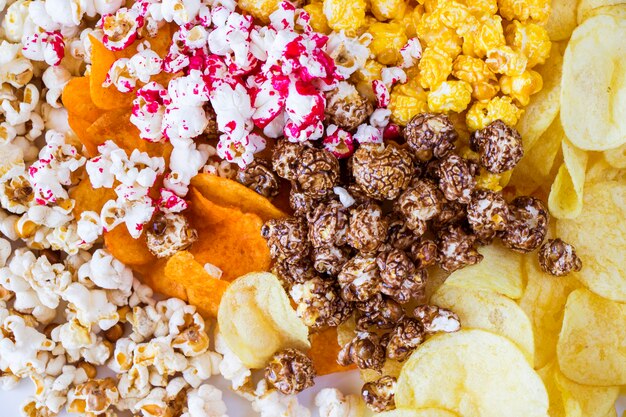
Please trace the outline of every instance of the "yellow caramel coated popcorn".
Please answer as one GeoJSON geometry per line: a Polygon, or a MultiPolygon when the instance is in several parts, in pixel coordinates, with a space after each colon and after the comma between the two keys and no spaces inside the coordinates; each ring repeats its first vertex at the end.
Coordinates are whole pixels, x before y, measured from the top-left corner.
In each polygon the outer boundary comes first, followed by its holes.
{"type": "Polygon", "coordinates": [[[485,128],[490,123],[498,119],[502,120],[506,124],[510,126],[515,126],[523,111],[515,105],[510,97],[496,97],[486,102],[475,102],[468,111],[466,117],[466,122],[470,131],[474,131],[485,128]]]}
{"type": "Polygon", "coordinates": [[[405,126],[415,115],[429,111],[428,110],[427,93],[422,90],[420,91],[415,90],[413,95],[407,95],[395,89],[393,90],[390,96],[390,103],[388,108],[391,112],[391,120],[401,126],[405,126]]]}
{"type": "MultiPolygon", "coordinates": [[[[506,20],[518,20],[524,22],[530,19],[539,23],[545,23],[549,17],[551,0],[498,0],[498,4],[500,13],[506,20]]],[[[574,3],[571,7],[575,7],[574,3]]]]}
{"type": "Polygon", "coordinates": [[[328,26],[335,31],[339,32],[343,30],[347,36],[356,36],[359,29],[366,24],[366,16],[367,2],[364,0],[353,0],[349,1],[341,0],[324,0],[323,5],[323,10],[328,22],[328,26]]]}
{"type": "Polygon", "coordinates": [[[430,111],[435,113],[460,112],[466,109],[470,102],[472,97],[472,88],[469,83],[462,81],[444,81],[435,90],[431,90],[428,94],[428,106],[430,111]]]}
{"type": "Polygon", "coordinates": [[[468,33],[464,36],[463,50],[463,54],[481,58],[485,57],[489,50],[505,45],[505,38],[502,23],[502,18],[497,15],[485,17],[481,22],[476,31],[468,33]]]}
{"type": "Polygon", "coordinates": [[[311,18],[310,23],[314,31],[321,33],[328,34],[331,32],[331,28],[328,26],[328,22],[323,10],[323,3],[319,2],[309,3],[303,7],[306,12],[308,12],[311,18]]]}
{"type": "Polygon", "coordinates": [[[472,15],[468,7],[456,1],[450,1],[432,13],[435,18],[447,27],[454,30],[458,35],[463,36],[466,34],[475,32],[479,26],[478,19],[472,15]]]}
{"type": "Polygon", "coordinates": [[[543,64],[550,54],[551,44],[547,30],[544,27],[534,23],[521,23],[517,20],[508,25],[505,32],[505,36],[508,44],[515,50],[525,55],[528,59],[527,67],[531,68],[539,64],[543,64]]]}
{"type": "Polygon", "coordinates": [[[269,23],[269,18],[270,14],[277,10],[279,1],[277,0],[239,0],[238,4],[241,9],[248,12],[254,17],[260,20],[264,23],[269,23]]]}
{"type": "Polygon", "coordinates": [[[543,85],[543,81],[540,74],[532,70],[528,70],[518,76],[502,76],[499,81],[501,92],[515,99],[521,106],[527,106],[530,100],[530,96],[540,91],[543,85]]]}
{"type": "Polygon", "coordinates": [[[483,60],[474,57],[463,55],[459,55],[454,62],[452,73],[453,76],[470,84],[472,89],[472,96],[477,100],[488,100],[492,98],[498,93],[499,89],[498,81],[495,75],[483,60]]]}
{"type": "Polygon", "coordinates": [[[526,70],[527,66],[528,58],[524,55],[512,49],[511,47],[505,45],[490,50],[487,55],[486,62],[490,70],[496,73],[512,76],[521,75],[526,70]]]}
{"type": "Polygon", "coordinates": [[[468,8],[469,8],[470,12],[476,15],[493,15],[497,13],[498,9],[497,0],[466,0],[465,3],[468,8]]]}
{"type": "Polygon", "coordinates": [[[406,13],[407,5],[404,0],[371,0],[370,5],[371,11],[378,20],[383,21],[402,16],[406,13]]]}
{"type": "Polygon", "coordinates": [[[420,83],[423,88],[434,89],[442,82],[446,80],[452,71],[452,58],[443,51],[435,47],[427,47],[424,51],[421,59],[419,62],[418,67],[420,71],[420,83]]]}
{"type": "Polygon", "coordinates": [[[401,57],[399,52],[402,47],[407,43],[408,39],[402,26],[397,23],[386,23],[378,22],[369,26],[368,31],[373,37],[372,41],[369,46],[371,52],[375,55],[378,62],[385,65],[395,65],[400,62],[401,57]]]}
{"type": "Polygon", "coordinates": [[[404,30],[407,37],[411,38],[416,36],[415,18],[414,17],[415,11],[416,10],[407,5],[405,8],[404,13],[393,16],[391,22],[396,23],[402,26],[404,30]]]}

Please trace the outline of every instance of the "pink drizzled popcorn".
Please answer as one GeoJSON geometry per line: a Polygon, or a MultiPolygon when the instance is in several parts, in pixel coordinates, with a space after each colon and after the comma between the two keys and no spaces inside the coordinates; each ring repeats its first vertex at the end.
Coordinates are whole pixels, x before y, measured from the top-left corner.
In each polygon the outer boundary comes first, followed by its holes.
{"type": "Polygon", "coordinates": [[[65,54],[65,45],[62,34],[59,30],[50,32],[34,33],[27,38],[22,49],[22,53],[25,58],[35,61],[43,61],[50,65],[54,66],[59,65],[65,54]]]}

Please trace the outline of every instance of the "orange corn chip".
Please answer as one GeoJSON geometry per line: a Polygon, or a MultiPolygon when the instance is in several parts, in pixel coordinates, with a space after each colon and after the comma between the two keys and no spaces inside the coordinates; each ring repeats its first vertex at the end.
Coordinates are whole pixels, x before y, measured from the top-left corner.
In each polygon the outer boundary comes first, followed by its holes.
{"type": "Polygon", "coordinates": [[[97,146],[92,142],[90,137],[87,132],[88,128],[93,124],[71,112],[68,112],[68,122],[72,130],[80,142],[86,149],[89,156],[95,156],[97,153],[97,146]]]}
{"type": "Polygon", "coordinates": [[[311,335],[311,348],[308,353],[313,362],[314,368],[319,376],[356,369],[355,365],[351,365],[347,367],[337,364],[337,356],[341,348],[338,343],[337,334],[337,329],[333,327],[311,335]]]}
{"type": "Polygon", "coordinates": [[[68,84],[64,87],[62,94],[62,103],[69,113],[86,121],[92,123],[102,114],[102,110],[93,103],[90,93],[90,81],[89,77],[77,77],[71,79],[68,84]]]}
{"type": "Polygon", "coordinates": [[[96,147],[108,140],[113,140],[120,147],[126,150],[130,154],[135,148],[142,152],[146,152],[151,156],[157,156],[164,157],[167,161],[171,152],[171,144],[167,143],[151,143],[140,138],[138,129],[130,122],[129,117],[128,109],[118,109],[105,112],[87,129],[87,135],[96,147]]]}
{"type": "Polygon", "coordinates": [[[233,208],[228,208],[220,206],[203,197],[202,195],[195,187],[191,186],[187,197],[189,205],[189,211],[188,213],[191,221],[196,228],[203,228],[217,224],[223,221],[233,221],[239,218],[243,214],[239,209],[233,208]]]}
{"type": "Polygon", "coordinates": [[[97,39],[91,36],[91,59],[90,88],[91,98],[94,104],[100,109],[109,110],[123,108],[130,108],[135,95],[132,93],[123,93],[119,91],[113,86],[104,88],[102,84],[105,80],[108,72],[112,65],[118,58],[114,52],[109,50],[97,39]]]}
{"type": "Polygon", "coordinates": [[[234,207],[238,208],[245,213],[253,213],[257,215],[264,221],[275,218],[285,217],[285,213],[276,208],[269,200],[241,184],[232,180],[214,175],[208,174],[199,174],[192,179],[191,184],[198,189],[203,196],[216,204],[226,207],[234,207]]]}
{"type": "Polygon", "coordinates": [[[80,181],[78,185],[72,188],[69,193],[70,197],[75,200],[75,205],[73,212],[75,218],[80,218],[80,216],[83,211],[92,211],[100,213],[104,204],[109,200],[116,199],[116,194],[112,189],[104,188],[94,188],[90,182],[89,178],[86,177],[80,181]]]}
{"type": "Polygon", "coordinates": [[[138,267],[149,265],[157,261],[157,258],[148,250],[147,246],[145,233],[136,239],[130,235],[125,225],[122,224],[104,233],[104,240],[107,250],[118,260],[134,269],[138,267]]]}

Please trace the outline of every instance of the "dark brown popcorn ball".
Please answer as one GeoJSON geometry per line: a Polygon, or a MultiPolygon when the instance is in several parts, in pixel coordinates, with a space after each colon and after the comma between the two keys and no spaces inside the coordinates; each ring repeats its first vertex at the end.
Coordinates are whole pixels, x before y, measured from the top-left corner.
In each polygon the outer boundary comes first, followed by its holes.
{"type": "Polygon", "coordinates": [[[388,145],[380,144],[364,144],[354,154],[352,158],[352,172],[355,182],[368,196],[377,200],[394,200],[409,184],[414,172],[412,159],[409,153],[391,141],[388,145]]]}
{"type": "Polygon", "coordinates": [[[326,203],[319,204],[313,209],[308,217],[309,227],[309,240],[314,247],[319,247],[331,245],[342,246],[346,244],[346,238],[349,221],[349,215],[348,208],[344,207],[338,200],[331,200],[326,203]]]}
{"type": "Polygon", "coordinates": [[[524,253],[532,251],[538,248],[542,243],[546,235],[548,226],[549,216],[547,209],[541,201],[533,197],[522,196],[513,200],[509,206],[510,218],[507,226],[501,237],[505,246],[515,251],[524,253]]]}
{"type": "Polygon", "coordinates": [[[314,380],[316,373],[310,358],[302,352],[296,349],[290,348],[276,353],[265,369],[265,379],[271,387],[272,386],[282,393],[288,395],[297,394],[305,389],[314,385],[314,380]]]}
{"type": "Polygon", "coordinates": [[[433,230],[437,231],[451,225],[457,225],[463,223],[466,219],[466,207],[457,201],[448,201],[443,205],[441,210],[436,217],[431,220],[430,225],[433,230]]]}
{"type": "Polygon", "coordinates": [[[362,254],[357,254],[344,265],[341,271],[337,276],[337,280],[341,288],[341,295],[343,299],[350,302],[357,301],[364,301],[372,297],[380,291],[381,279],[375,256],[370,256],[362,254]]]}
{"type": "Polygon", "coordinates": [[[457,155],[447,155],[440,163],[437,169],[437,175],[439,179],[439,187],[447,200],[453,201],[457,201],[465,205],[470,202],[472,193],[476,184],[470,164],[467,160],[457,155]]]}
{"type": "Polygon", "coordinates": [[[454,143],[458,137],[453,125],[446,115],[441,114],[423,113],[415,116],[406,126],[404,130],[404,136],[407,143],[419,160],[426,161],[430,160],[433,156],[437,158],[441,158],[447,155],[450,151],[454,149],[454,143]]]}
{"type": "Polygon", "coordinates": [[[475,264],[482,261],[483,257],[474,246],[476,242],[476,237],[465,232],[462,227],[456,226],[450,226],[440,232],[438,238],[438,259],[441,268],[449,273],[466,266],[475,264]]]}
{"type": "Polygon", "coordinates": [[[340,247],[333,245],[324,246],[313,248],[313,265],[315,270],[321,273],[325,273],[331,275],[335,275],[339,273],[345,264],[349,261],[351,254],[350,248],[346,247],[340,247]]]}
{"type": "Polygon", "coordinates": [[[425,331],[428,333],[447,332],[445,333],[455,332],[460,329],[460,322],[458,316],[453,312],[447,309],[439,307],[435,305],[420,305],[414,309],[414,315],[421,323],[425,331]]]}
{"type": "Polygon", "coordinates": [[[424,341],[425,335],[425,331],[420,321],[414,318],[404,317],[389,334],[389,340],[386,349],[386,354],[388,358],[400,361],[405,360],[412,352],[416,348],[424,341]]]}
{"type": "Polygon", "coordinates": [[[409,250],[413,244],[419,241],[420,236],[408,227],[403,217],[395,213],[389,220],[388,236],[387,241],[392,247],[402,250],[409,250]]]}
{"type": "Polygon", "coordinates": [[[218,127],[216,114],[212,106],[207,103],[204,107],[206,117],[208,121],[207,125],[204,131],[204,134],[207,140],[216,140],[219,138],[220,134],[218,127]]]}
{"type": "Polygon", "coordinates": [[[550,239],[542,245],[538,253],[540,266],[543,271],[555,276],[563,276],[568,275],[571,271],[578,272],[582,267],[582,261],[577,255],[573,246],[558,238],[556,239],[550,239]]]}
{"type": "Polygon", "coordinates": [[[418,269],[425,269],[435,265],[438,259],[438,251],[437,244],[433,241],[428,239],[424,239],[413,244],[409,250],[409,254],[418,269]]]}
{"type": "Polygon", "coordinates": [[[272,271],[279,279],[285,288],[289,289],[295,284],[305,282],[318,276],[318,273],[314,269],[313,264],[309,258],[304,257],[298,259],[293,262],[289,262],[279,261],[274,264],[272,271]]]}
{"type": "Polygon", "coordinates": [[[359,369],[368,369],[379,370],[383,367],[385,360],[385,353],[378,336],[376,334],[367,332],[358,332],[354,339],[347,343],[340,351],[337,358],[337,363],[345,367],[354,363],[359,369]]]}
{"type": "Polygon", "coordinates": [[[376,203],[370,202],[358,206],[351,210],[347,238],[347,243],[354,248],[365,253],[375,252],[386,239],[389,225],[388,220],[383,214],[382,208],[376,203]]]}
{"type": "Polygon", "coordinates": [[[375,381],[365,383],[361,391],[362,397],[369,408],[374,411],[379,413],[385,411],[395,409],[395,400],[396,378],[388,375],[386,375],[375,381]]]}
{"type": "Polygon", "coordinates": [[[278,261],[283,261],[291,263],[297,262],[300,258],[308,256],[311,250],[311,246],[308,240],[308,230],[306,223],[296,218],[292,218],[272,219],[265,223],[261,230],[262,236],[266,239],[272,258],[278,261]]]}
{"type": "Polygon", "coordinates": [[[405,303],[419,294],[424,285],[424,272],[416,268],[414,263],[404,251],[394,248],[387,251],[381,252],[376,259],[382,281],[381,288],[381,292],[389,296],[399,303],[405,303]]]}
{"type": "Polygon", "coordinates": [[[501,194],[490,190],[481,189],[475,191],[470,202],[467,207],[467,220],[474,233],[482,243],[490,243],[498,232],[505,230],[509,217],[509,209],[507,203],[501,194]]]}
{"type": "Polygon", "coordinates": [[[171,256],[189,247],[193,242],[197,240],[197,233],[189,224],[185,216],[173,213],[160,213],[159,212],[146,232],[146,241],[148,250],[154,255],[159,258],[163,258],[171,256]]]}
{"type": "Polygon", "coordinates": [[[272,166],[277,175],[288,180],[295,180],[297,175],[296,169],[300,159],[300,155],[305,146],[298,143],[293,143],[286,140],[278,140],[273,150],[272,157],[272,166]]]}
{"type": "Polygon", "coordinates": [[[267,163],[257,158],[252,161],[246,168],[238,172],[237,179],[240,183],[253,190],[263,196],[269,198],[277,195],[279,190],[279,183],[278,178],[267,163]]]}
{"type": "Polygon", "coordinates": [[[339,294],[339,289],[337,285],[331,281],[325,280],[318,276],[301,284],[294,285],[290,293],[291,297],[297,305],[297,312],[299,316],[307,326],[313,328],[336,327],[347,319],[352,312],[352,308],[350,304],[345,302],[339,294]]]}
{"type": "Polygon", "coordinates": [[[358,92],[354,86],[346,82],[341,82],[337,88],[326,93],[326,107],[325,111],[328,122],[349,131],[353,131],[369,117],[373,110],[372,104],[358,92]]]}
{"type": "Polygon", "coordinates": [[[328,151],[311,147],[304,147],[300,153],[296,169],[296,180],[304,194],[315,198],[324,198],[333,195],[333,187],[338,184],[339,176],[339,164],[337,158],[328,151]]]}
{"type": "Polygon", "coordinates": [[[312,211],[315,206],[319,203],[319,200],[311,197],[302,192],[298,184],[294,181],[292,181],[290,193],[289,198],[289,204],[293,211],[295,216],[305,216],[312,211]]]}
{"type": "Polygon", "coordinates": [[[443,196],[438,189],[436,184],[429,180],[416,180],[405,190],[395,202],[394,209],[405,217],[408,228],[418,231],[423,231],[425,222],[436,216],[441,210],[442,206],[445,201],[443,196]]]}
{"type": "Polygon", "coordinates": [[[522,140],[521,136],[517,130],[508,126],[501,120],[495,120],[483,129],[477,131],[472,134],[470,138],[470,148],[480,154],[480,165],[484,167],[489,172],[497,174],[513,169],[524,155],[522,140]]]}
{"type": "Polygon", "coordinates": [[[403,307],[398,303],[392,299],[381,294],[378,294],[367,301],[355,303],[355,307],[359,310],[360,314],[357,319],[356,324],[357,330],[367,330],[371,328],[378,329],[387,329],[393,327],[398,321],[404,317],[405,313],[403,307]]]}

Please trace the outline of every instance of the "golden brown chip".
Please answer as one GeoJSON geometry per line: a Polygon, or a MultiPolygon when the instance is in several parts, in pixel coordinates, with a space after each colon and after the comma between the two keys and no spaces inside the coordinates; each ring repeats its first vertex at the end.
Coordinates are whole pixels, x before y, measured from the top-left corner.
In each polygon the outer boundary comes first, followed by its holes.
{"type": "Polygon", "coordinates": [[[88,122],[92,123],[104,112],[94,104],[91,98],[90,91],[90,80],[88,76],[72,78],[64,88],[62,95],[62,100],[63,106],[67,109],[68,113],[72,114],[88,122]]]}
{"type": "Polygon", "coordinates": [[[158,259],[147,249],[146,236],[144,232],[137,240],[130,235],[126,227],[122,224],[104,233],[104,239],[107,250],[118,260],[132,268],[146,266],[155,263],[158,259]]]}
{"type": "Polygon", "coordinates": [[[202,195],[195,187],[191,186],[187,197],[189,205],[189,210],[188,214],[193,225],[198,228],[203,228],[218,224],[226,220],[232,221],[242,216],[243,213],[239,210],[235,208],[231,208],[223,207],[203,197],[202,195]]]}
{"type": "Polygon", "coordinates": [[[84,145],[87,150],[88,156],[95,156],[97,153],[97,146],[92,142],[91,138],[87,132],[92,123],[78,116],[73,113],[68,113],[68,123],[78,139],[82,145],[84,145]]]}
{"type": "Polygon", "coordinates": [[[117,90],[114,86],[104,87],[102,85],[106,78],[108,72],[115,61],[119,58],[116,54],[105,47],[102,42],[92,36],[90,37],[91,43],[91,60],[90,87],[91,98],[94,104],[99,108],[105,110],[110,110],[123,108],[126,109],[130,108],[135,95],[132,93],[123,93],[117,90]]]}
{"type": "Polygon", "coordinates": [[[97,213],[100,213],[104,204],[111,199],[116,199],[116,194],[112,189],[106,188],[93,188],[89,178],[85,178],[80,181],[78,185],[72,188],[69,193],[70,197],[75,201],[73,212],[75,218],[80,218],[81,213],[84,211],[93,211],[97,213]]]}
{"type": "Polygon", "coordinates": [[[337,331],[337,327],[333,327],[311,335],[311,348],[308,353],[312,360],[313,364],[318,376],[320,376],[355,369],[355,365],[347,366],[342,366],[337,363],[337,356],[341,348],[338,343],[337,331]]]}
{"type": "Polygon", "coordinates": [[[246,213],[254,213],[264,221],[275,218],[285,217],[285,214],[274,206],[268,199],[258,194],[252,190],[237,182],[229,179],[209,174],[199,174],[192,179],[191,184],[207,199],[223,207],[235,207],[246,213]]]}

